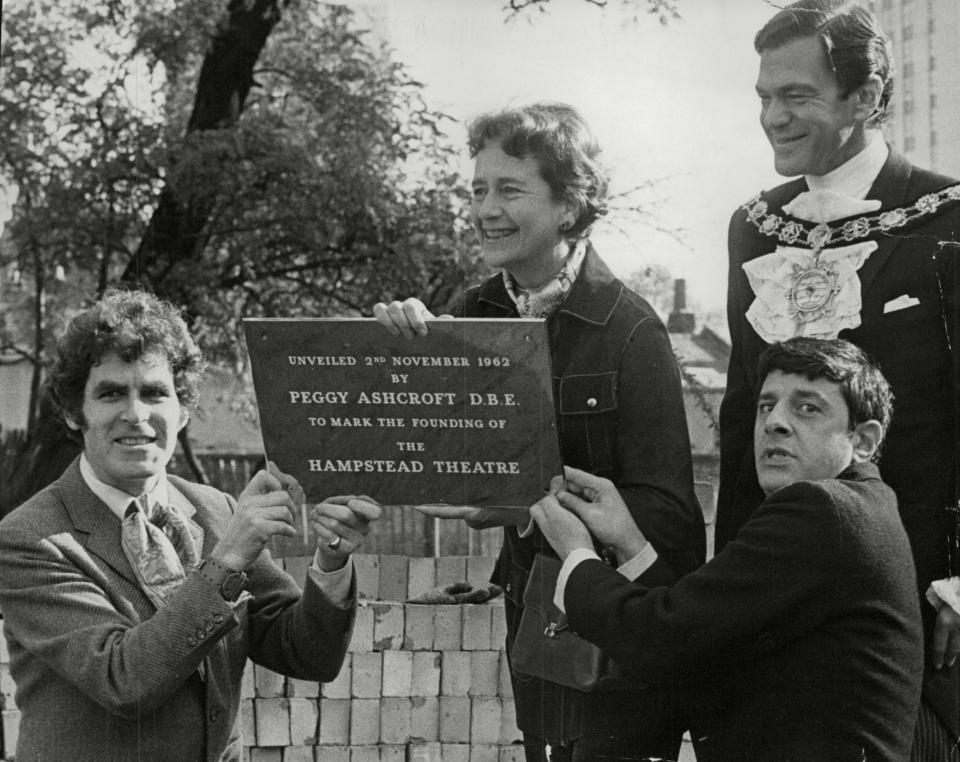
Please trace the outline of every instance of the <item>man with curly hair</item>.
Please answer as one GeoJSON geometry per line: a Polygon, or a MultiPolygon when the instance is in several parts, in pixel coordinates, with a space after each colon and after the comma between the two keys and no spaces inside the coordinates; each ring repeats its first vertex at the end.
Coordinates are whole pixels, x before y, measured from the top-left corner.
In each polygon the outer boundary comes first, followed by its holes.
{"type": "Polygon", "coordinates": [[[329,681],[340,671],[353,623],[355,591],[349,554],[361,544],[379,510],[367,502],[346,499],[317,506],[312,517],[320,542],[302,588],[274,564],[264,546],[272,536],[294,536],[293,509],[302,492],[294,479],[272,467],[255,475],[237,500],[211,487],[196,485],[166,473],[179,433],[196,403],[204,362],[176,308],[141,291],[113,291],[69,321],[49,376],[52,394],[70,430],[82,439],[83,451],[58,480],[0,521],[0,603],[21,720],[16,757],[27,760],[240,760],[243,751],[238,722],[241,677],[248,658],[273,670],[304,680],[329,681]]]}

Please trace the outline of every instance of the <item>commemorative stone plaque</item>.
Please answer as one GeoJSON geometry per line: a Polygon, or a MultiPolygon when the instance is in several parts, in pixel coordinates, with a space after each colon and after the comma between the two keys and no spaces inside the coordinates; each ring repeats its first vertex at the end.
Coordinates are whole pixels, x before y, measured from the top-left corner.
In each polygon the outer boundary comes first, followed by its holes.
{"type": "Polygon", "coordinates": [[[374,319],[245,319],[244,324],[266,456],[298,479],[311,503],[336,494],[365,494],[386,505],[439,503],[484,506],[528,506],[540,499],[553,476],[562,472],[552,397],[552,382],[545,321],[530,319],[464,319],[431,321],[428,336],[409,339],[391,334],[374,319]]]}

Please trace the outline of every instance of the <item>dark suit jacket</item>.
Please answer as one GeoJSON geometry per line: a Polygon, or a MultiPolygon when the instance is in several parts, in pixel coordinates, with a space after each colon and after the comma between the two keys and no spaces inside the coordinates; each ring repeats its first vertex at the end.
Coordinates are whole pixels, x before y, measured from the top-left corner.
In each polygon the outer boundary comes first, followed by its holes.
{"type": "MultiPolygon", "coordinates": [[[[666,330],[650,305],[616,279],[591,246],[588,250],[579,275],[561,308],[548,321],[556,412],[563,463],[609,478],[617,485],[639,527],[668,562],[664,570],[671,581],[702,564],[705,550],[703,519],[693,491],[692,463],[679,374],[666,330]]],[[[632,736],[642,747],[643,739],[675,735],[678,741],[683,727],[671,697],[660,691],[587,695],[526,676],[512,675],[518,725],[525,733],[543,736],[553,743],[574,739],[586,732],[632,736]]],[[[525,539],[508,527],[493,579],[505,589],[509,652],[522,610],[522,596],[536,553],[555,554],[538,529],[525,539]]],[[[468,291],[455,314],[464,317],[518,317],[499,273],[468,291]]]]}
{"type": "Polygon", "coordinates": [[[836,479],[795,483],[770,495],[727,546],[708,563],[669,588],[651,588],[627,580],[600,561],[583,561],[570,575],[563,599],[572,629],[599,645],[625,668],[652,683],[679,675],[689,680],[694,711],[690,722],[699,761],[836,762],[865,760],[899,762],[908,759],[920,692],[922,651],[920,622],[911,554],[891,490],[880,481],[875,465],[850,467],[836,479]]]}
{"type": "MultiPolygon", "coordinates": [[[[877,362],[895,393],[894,415],[880,462],[881,477],[896,491],[901,515],[914,551],[919,594],[923,595],[931,580],[957,574],[955,545],[957,522],[957,487],[958,361],[957,257],[960,253],[955,242],[960,241],[960,204],[954,203],[933,218],[877,238],[879,246],[858,272],[862,286],[861,326],[839,334],[862,348],[877,362]],[[904,294],[920,300],[917,306],[884,314],[884,304],[904,294]]],[[[766,345],[744,316],[754,296],[741,264],[774,250],[777,241],[760,235],[741,208],[732,217],[729,234],[730,261],[728,311],[732,350],[726,392],[721,408],[721,473],[715,542],[718,550],[733,538],[762,499],[753,464],[752,433],[758,391],[757,362],[766,345]]],[[[957,181],[913,167],[901,156],[892,151],[867,197],[882,201],[882,209],[901,207],[957,181]]],[[[955,735],[960,735],[960,665],[934,674],[928,660],[924,693],[955,735]]],[[[802,177],[763,194],[774,212],[808,187],[802,177]]],[[[936,610],[925,601],[921,607],[928,647],[936,610]]]]}
{"type": "MultiPolygon", "coordinates": [[[[16,757],[20,760],[66,761],[193,760],[240,760],[242,751],[237,720],[241,679],[247,657],[273,670],[307,680],[330,681],[338,672],[347,648],[354,610],[333,605],[309,579],[302,594],[295,582],[276,567],[266,551],[248,570],[250,599],[233,609],[210,583],[191,572],[171,603],[158,611],[142,592],[120,546],[120,520],[86,487],[76,460],[56,482],[0,521],[0,603],[10,654],[10,669],[17,686],[16,703],[22,713],[16,757]]],[[[224,493],[170,476],[170,497],[204,531],[203,558],[210,554],[235,509],[235,501],[224,493]]]]}

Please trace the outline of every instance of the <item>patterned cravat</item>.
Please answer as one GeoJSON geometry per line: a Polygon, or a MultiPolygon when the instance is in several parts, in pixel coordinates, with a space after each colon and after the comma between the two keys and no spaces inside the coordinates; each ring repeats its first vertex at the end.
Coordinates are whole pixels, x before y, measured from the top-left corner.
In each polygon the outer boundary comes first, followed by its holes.
{"type": "Polygon", "coordinates": [[[163,506],[156,506],[154,520],[162,524],[163,528],[146,519],[148,502],[145,494],[130,503],[122,523],[121,540],[123,551],[133,569],[142,590],[159,609],[167,603],[185,579],[185,571],[196,567],[199,560],[198,552],[186,522],[178,512],[163,506]]]}

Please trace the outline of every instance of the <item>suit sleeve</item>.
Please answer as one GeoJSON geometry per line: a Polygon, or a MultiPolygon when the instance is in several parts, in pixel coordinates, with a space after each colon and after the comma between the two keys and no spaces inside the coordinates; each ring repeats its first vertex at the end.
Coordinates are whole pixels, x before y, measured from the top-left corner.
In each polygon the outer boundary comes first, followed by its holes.
{"type": "MultiPolygon", "coordinates": [[[[329,599],[309,573],[302,582],[303,591],[294,580],[277,566],[268,550],[264,549],[256,561],[247,568],[248,581],[246,587],[253,597],[246,603],[247,655],[253,661],[281,674],[300,679],[324,682],[332,680],[338,673],[347,650],[354,620],[356,599],[355,578],[351,585],[349,606],[338,606],[329,599]]],[[[229,516],[236,511],[236,501],[229,495],[217,493],[225,501],[229,516]]]]}
{"type": "Polygon", "coordinates": [[[715,547],[718,552],[731,540],[762,499],[758,486],[752,483],[753,432],[756,398],[755,378],[756,369],[748,366],[746,344],[753,331],[746,316],[752,297],[752,291],[742,265],[745,260],[748,243],[743,212],[739,211],[731,219],[728,238],[729,269],[728,276],[727,317],[731,343],[731,355],[727,375],[725,392],[720,409],[720,478],[715,533],[715,547]],[[742,484],[745,476],[751,483],[742,484]]]}
{"type": "Polygon", "coordinates": [[[278,568],[266,550],[248,570],[250,591],[253,595],[249,616],[249,656],[253,661],[281,674],[300,679],[327,682],[333,680],[339,672],[348,647],[356,608],[356,579],[351,584],[350,605],[343,607],[334,604],[321,590],[310,574],[306,575],[302,594],[292,579],[278,568]]]}
{"type": "Polygon", "coordinates": [[[189,575],[171,603],[142,622],[126,597],[112,590],[111,583],[75,538],[68,534],[43,536],[21,526],[0,531],[0,603],[7,635],[45,665],[111,713],[121,717],[134,718],[140,712],[154,709],[170,698],[221,637],[238,625],[231,607],[212,586],[195,573],[189,575]]]}
{"type": "Polygon", "coordinates": [[[617,485],[637,525],[678,578],[694,570],[705,560],[705,537],[703,516],[693,491],[693,473],[690,444],[678,366],[664,326],[659,320],[646,319],[636,326],[623,347],[618,375],[619,429],[617,435],[621,473],[617,485]]]}
{"type": "Polygon", "coordinates": [[[566,585],[564,603],[571,628],[606,651],[623,668],[649,681],[694,674],[699,667],[720,661],[741,664],[789,639],[800,637],[834,613],[841,603],[837,580],[843,575],[836,559],[843,559],[840,525],[831,501],[818,486],[802,482],[777,492],[754,516],[737,537],[712,560],[671,587],[650,588],[629,581],[599,561],[584,561],[573,570],[566,585]]]}
{"type": "MultiPolygon", "coordinates": [[[[146,616],[130,602],[140,597],[132,582],[107,575],[79,539],[68,533],[46,533],[22,524],[0,528],[0,606],[7,635],[43,664],[113,715],[131,719],[168,701],[218,643],[229,636],[232,648],[243,642],[251,657],[282,672],[307,679],[328,680],[337,674],[348,643],[353,610],[336,608],[313,583],[308,583],[302,596],[294,581],[276,567],[265,552],[248,571],[253,600],[235,608],[221,597],[219,590],[195,572],[189,574],[169,604],[146,616]],[[237,638],[232,631],[246,626],[245,637],[237,638]],[[118,584],[131,586],[129,590],[118,589],[118,584]]],[[[223,495],[223,505],[233,500],[223,495]]]]}

